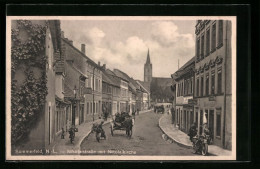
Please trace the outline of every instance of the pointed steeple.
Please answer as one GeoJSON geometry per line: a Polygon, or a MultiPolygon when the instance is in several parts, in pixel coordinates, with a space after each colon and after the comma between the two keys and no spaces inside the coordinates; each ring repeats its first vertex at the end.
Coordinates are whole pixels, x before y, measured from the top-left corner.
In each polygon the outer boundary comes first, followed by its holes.
{"type": "Polygon", "coordinates": [[[149,51],[149,47],[148,50],[147,57],[146,64],[150,64],[150,58],[149,51]]]}

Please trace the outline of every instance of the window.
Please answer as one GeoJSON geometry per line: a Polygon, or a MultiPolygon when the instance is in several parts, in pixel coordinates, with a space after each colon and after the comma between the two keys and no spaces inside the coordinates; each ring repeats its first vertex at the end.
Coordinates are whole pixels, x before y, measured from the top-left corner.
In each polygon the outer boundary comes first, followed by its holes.
{"type": "Polygon", "coordinates": [[[178,119],[179,116],[179,112],[177,108],[177,123],[179,123],[179,117],[178,119]]]}
{"type": "Polygon", "coordinates": [[[215,51],[216,45],[216,23],[214,23],[214,25],[212,27],[212,38],[211,51],[215,51]]]}
{"type": "Polygon", "coordinates": [[[201,42],[201,59],[205,58],[204,57],[204,35],[202,35],[201,42]]]}
{"type": "Polygon", "coordinates": [[[204,79],[205,78],[201,77],[201,96],[205,95],[204,94],[204,79]]]}
{"type": "Polygon", "coordinates": [[[200,39],[198,37],[197,42],[197,55],[196,53],[197,57],[197,60],[199,60],[200,54],[200,39]]]}
{"type": "Polygon", "coordinates": [[[197,88],[196,95],[199,96],[199,78],[197,78],[197,88]]]}
{"type": "Polygon", "coordinates": [[[182,82],[182,97],[184,94],[184,82],[182,82]]]}
{"type": "Polygon", "coordinates": [[[210,95],[209,94],[209,75],[206,75],[206,96],[210,95]]]}
{"type": "Polygon", "coordinates": [[[206,56],[209,55],[210,51],[210,29],[208,29],[206,33],[206,56]]]}
{"type": "Polygon", "coordinates": [[[193,77],[191,80],[191,95],[193,92],[193,77]]]}
{"type": "Polygon", "coordinates": [[[217,89],[219,95],[220,94],[222,93],[222,73],[221,69],[219,70],[218,71],[218,91],[217,89]]]}
{"type": "Polygon", "coordinates": [[[219,137],[221,136],[221,110],[217,110],[216,117],[216,136],[219,137]]]}
{"type": "Polygon", "coordinates": [[[211,94],[215,94],[215,72],[213,71],[211,75],[211,94]]]}
{"type": "Polygon", "coordinates": [[[90,106],[91,110],[91,113],[93,113],[93,102],[91,102],[90,104],[91,108],[90,106]]]}
{"type": "Polygon", "coordinates": [[[218,47],[220,47],[223,43],[223,20],[220,20],[218,26],[218,47]]]}
{"type": "Polygon", "coordinates": [[[89,102],[87,102],[87,114],[89,114],[89,102]]]}
{"type": "Polygon", "coordinates": [[[64,78],[62,78],[62,93],[64,93],[64,78]]]}

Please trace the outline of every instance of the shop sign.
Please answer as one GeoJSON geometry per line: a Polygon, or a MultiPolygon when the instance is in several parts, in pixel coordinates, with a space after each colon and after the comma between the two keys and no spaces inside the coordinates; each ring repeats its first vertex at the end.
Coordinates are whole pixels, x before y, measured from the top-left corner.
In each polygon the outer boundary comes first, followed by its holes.
{"type": "Polygon", "coordinates": [[[188,97],[184,97],[183,100],[183,104],[188,104],[188,100],[193,98],[192,97],[192,96],[188,97]]]}
{"type": "Polygon", "coordinates": [[[188,102],[188,104],[193,105],[197,105],[198,102],[197,99],[189,99],[188,102]]]}
{"type": "Polygon", "coordinates": [[[216,99],[216,97],[214,96],[210,96],[209,99],[209,101],[215,101],[216,99]]]}

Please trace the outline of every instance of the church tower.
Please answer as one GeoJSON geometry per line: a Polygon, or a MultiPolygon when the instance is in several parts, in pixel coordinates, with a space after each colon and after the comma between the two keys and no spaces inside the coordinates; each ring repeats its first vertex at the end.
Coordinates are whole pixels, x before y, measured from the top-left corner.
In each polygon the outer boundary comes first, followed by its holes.
{"type": "Polygon", "coordinates": [[[152,79],[152,65],[150,61],[149,49],[148,48],[147,58],[146,62],[144,66],[144,82],[148,82],[151,83],[152,79]]]}

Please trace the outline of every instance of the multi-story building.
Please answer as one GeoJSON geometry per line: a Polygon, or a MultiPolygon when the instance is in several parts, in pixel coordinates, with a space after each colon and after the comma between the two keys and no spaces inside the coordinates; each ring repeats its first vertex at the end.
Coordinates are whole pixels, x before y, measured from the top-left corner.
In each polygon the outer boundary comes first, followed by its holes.
{"type": "Polygon", "coordinates": [[[57,78],[55,68],[55,56],[60,54],[60,48],[61,50],[59,34],[60,36],[60,21],[56,20],[49,21],[43,20],[12,20],[11,24],[12,34],[11,44],[12,52],[11,60],[12,64],[11,80],[12,86],[11,101],[12,105],[11,108],[12,115],[11,119],[12,125],[11,131],[12,149],[12,154],[15,148],[23,147],[23,149],[31,150],[36,149],[46,149],[55,139],[55,127],[57,124],[57,120],[55,116],[56,112],[56,101],[55,96],[57,96],[55,82],[57,78]],[[17,47],[24,50],[16,53],[17,47]],[[32,39],[34,39],[34,43],[30,42],[32,39]],[[18,94],[23,90],[22,95],[18,94]],[[35,50],[30,52],[30,48],[35,50]],[[44,62],[43,59],[47,61],[49,62],[44,62]]]}
{"type": "Polygon", "coordinates": [[[136,80],[136,81],[138,85],[140,90],[139,91],[137,94],[137,104],[138,102],[137,106],[138,110],[148,110],[150,103],[150,93],[146,87],[145,89],[145,87],[142,83],[142,81],[136,80]]]}
{"type": "Polygon", "coordinates": [[[128,88],[129,84],[129,81],[121,71],[117,69],[114,69],[113,72],[114,72],[116,76],[120,78],[121,82],[120,86],[121,90],[120,107],[120,112],[130,112],[129,97],[129,86],[128,88]]]}
{"type": "Polygon", "coordinates": [[[105,69],[105,72],[106,74],[114,83],[112,94],[113,105],[112,106],[112,113],[113,117],[116,113],[120,113],[120,109],[121,93],[121,87],[120,89],[121,82],[121,78],[118,77],[114,72],[109,69],[105,69]]]}
{"type": "Polygon", "coordinates": [[[217,145],[231,150],[232,143],[231,139],[232,135],[231,129],[232,125],[232,116],[231,101],[232,93],[231,86],[232,88],[231,59],[231,32],[232,28],[231,21],[225,20],[198,20],[195,28],[196,40],[196,59],[195,68],[196,70],[195,79],[194,98],[198,100],[195,106],[195,113],[198,118],[197,118],[199,133],[203,132],[202,124],[206,122],[213,135],[213,142],[217,145]]]}
{"type": "Polygon", "coordinates": [[[81,46],[81,51],[74,47],[72,41],[64,37],[64,33],[62,33],[61,43],[62,45],[62,52],[64,56],[65,76],[65,82],[64,87],[66,90],[65,95],[67,96],[66,99],[73,102],[72,111],[72,118],[71,123],[74,125],[78,125],[84,122],[92,121],[98,118],[102,113],[102,72],[101,67],[85,55],[85,46],[83,43],[81,46]]]}
{"type": "Polygon", "coordinates": [[[175,106],[175,111],[176,109],[175,115],[176,125],[179,126],[179,129],[187,133],[189,132],[189,129],[192,124],[196,121],[194,115],[193,104],[190,103],[193,99],[194,74],[195,66],[195,57],[191,59],[180,68],[172,77],[176,77],[172,80],[175,80],[176,86],[176,94],[175,99],[176,97],[175,106]]]}

